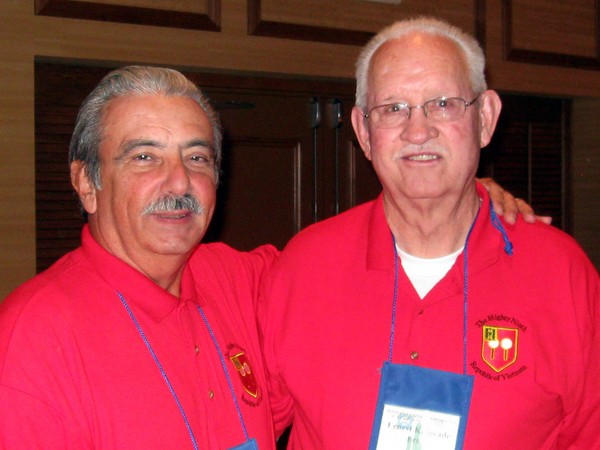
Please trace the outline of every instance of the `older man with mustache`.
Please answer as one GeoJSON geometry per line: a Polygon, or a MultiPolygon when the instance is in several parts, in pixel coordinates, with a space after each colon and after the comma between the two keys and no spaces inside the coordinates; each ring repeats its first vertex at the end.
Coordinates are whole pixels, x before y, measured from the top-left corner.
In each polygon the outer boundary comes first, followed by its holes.
{"type": "Polygon", "coordinates": [[[212,217],[221,155],[221,131],[217,116],[199,90],[180,73],[167,69],[132,66],[107,75],[84,102],[79,114],[70,150],[72,183],[90,222],[83,229],[82,246],[12,293],[0,306],[0,449],[211,449],[248,448],[275,449],[271,414],[254,317],[254,304],[260,279],[276,255],[274,247],[264,247],[252,253],[240,253],[222,244],[198,246],[212,217]]]}

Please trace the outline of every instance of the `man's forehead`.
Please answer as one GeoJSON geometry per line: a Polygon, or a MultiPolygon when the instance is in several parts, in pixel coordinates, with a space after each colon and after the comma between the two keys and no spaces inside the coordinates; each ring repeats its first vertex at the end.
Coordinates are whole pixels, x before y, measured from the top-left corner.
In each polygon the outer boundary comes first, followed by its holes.
{"type": "Polygon", "coordinates": [[[469,72],[464,53],[458,44],[448,38],[428,33],[412,32],[412,33],[390,40],[381,45],[372,57],[368,75],[369,95],[379,95],[372,90],[379,88],[382,82],[390,89],[391,84],[409,82],[413,88],[419,85],[434,87],[430,84],[439,85],[453,84],[457,82],[462,85],[464,79],[468,84],[469,72]]]}
{"type": "Polygon", "coordinates": [[[141,94],[131,93],[111,99],[105,106],[103,111],[102,118],[103,123],[106,123],[120,120],[122,115],[127,115],[131,117],[135,117],[151,119],[166,114],[172,110],[175,104],[179,119],[183,119],[202,122],[209,122],[207,114],[197,102],[190,98],[176,95],[168,96],[161,93],[157,93],[141,94]]]}
{"type": "Polygon", "coordinates": [[[117,147],[122,147],[129,142],[154,142],[156,147],[174,144],[186,148],[190,148],[189,142],[202,142],[204,147],[208,142],[212,147],[214,138],[212,126],[206,112],[192,99],[181,96],[166,96],[159,94],[130,94],[110,101],[106,107],[102,119],[102,138],[101,149],[107,145],[112,148],[117,147]]]}
{"type": "Polygon", "coordinates": [[[466,65],[464,53],[457,43],[446,37],[429,33],[417,32],[411,32],[411,33],[389,40],[380,46],[374,54],[371,61],[370,70],[371,73],[376,72],[382,65],[391,64],[401,64],[409,59],[412,64],[428,64],[434,61],[442,60],[459,62],[466,65]]]}

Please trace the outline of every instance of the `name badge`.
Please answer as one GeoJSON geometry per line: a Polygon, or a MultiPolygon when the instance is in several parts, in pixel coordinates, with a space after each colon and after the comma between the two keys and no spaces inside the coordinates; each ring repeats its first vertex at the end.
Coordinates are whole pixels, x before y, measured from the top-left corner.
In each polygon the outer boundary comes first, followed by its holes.
{"type": "Polygon", "coordinates": [[[421,449],[454,450],[456,445],[460,420],[459,416],[431,411],[390,405],[385,405],[377,443],[377,450],[416,450],[421,449]]]}
{"type": "Polygon", "coordinates": [[[464,375],[407,365],[401,365],[384,362],[369,450],[462,450],[463,446],[474,379],[472,375],[464,375]]]}

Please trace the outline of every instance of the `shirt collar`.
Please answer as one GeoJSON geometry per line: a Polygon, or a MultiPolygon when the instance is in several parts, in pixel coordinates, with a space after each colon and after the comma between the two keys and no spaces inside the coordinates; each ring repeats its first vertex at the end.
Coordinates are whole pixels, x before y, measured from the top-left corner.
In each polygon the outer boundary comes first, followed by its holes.
{"type": "Polygon", "coordinates": [[[117,291],[123,296],[129,305],[141,310],[155,321],[160,322],[165,318],[181,303],[191,299],[195,296],[193,286],[193,278],[186,265],[182,278],[180,299],[174,296],[143,274],[123,261],[113,255],[101,246],[92,236],[87,223],[82,230],[82,249],[83,253],[93,267],[99,274],[115,291],[115,298],[118,299],[117,291]]]}
{"type": "MultiPolygon", "coordinates": [[[[497,262],[504,245],[501,234],[492,225],[490,217],[490,199],[487,191],[481,184],[477,183],[477,192],[482,201],[470,239],[469,246],[469,255],[476,253],[477,257],[469,260],[469,273],[474,274],[497,262]]],[[[366,262],[367,270],[381,270],[388,271],[394,269],[394,253],[392,235],[386,219],[383,204],[383,192],[372,205],[371,216],[369,222],[366,262]]],[[[456,260],[462,269],[464,259],[460,257],[456,260]]]]}
{"type": "Polygon", "coordinates": [[[371,216],[369,222],[367,252],[366,264],[368,270],[385,270],[383,271],[393,270],[394,266],[394,251],[392,235],[388,224],[385,215],[383,203],[383,193],[381,193],[375,202],[373,202],[371,210],[371,216]]]}

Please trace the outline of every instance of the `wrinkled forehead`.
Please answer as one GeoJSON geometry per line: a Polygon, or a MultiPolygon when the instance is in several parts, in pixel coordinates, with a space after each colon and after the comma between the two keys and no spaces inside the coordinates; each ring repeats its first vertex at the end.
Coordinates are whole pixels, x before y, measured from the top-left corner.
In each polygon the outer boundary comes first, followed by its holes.
{"type": "Polygon", "coordinates": [[[102,117],[102,127],[108,127],[112,130],[130,130],[134,128],[169,125],[174,131],[180,131],[186,128],[197,128],[203,130],[210,130],[212,135],[212,127],[208,115],[195,100],[184,96],[172,95],[159,94],[130,94],[113,99],[105,105],[102,117]]]}

